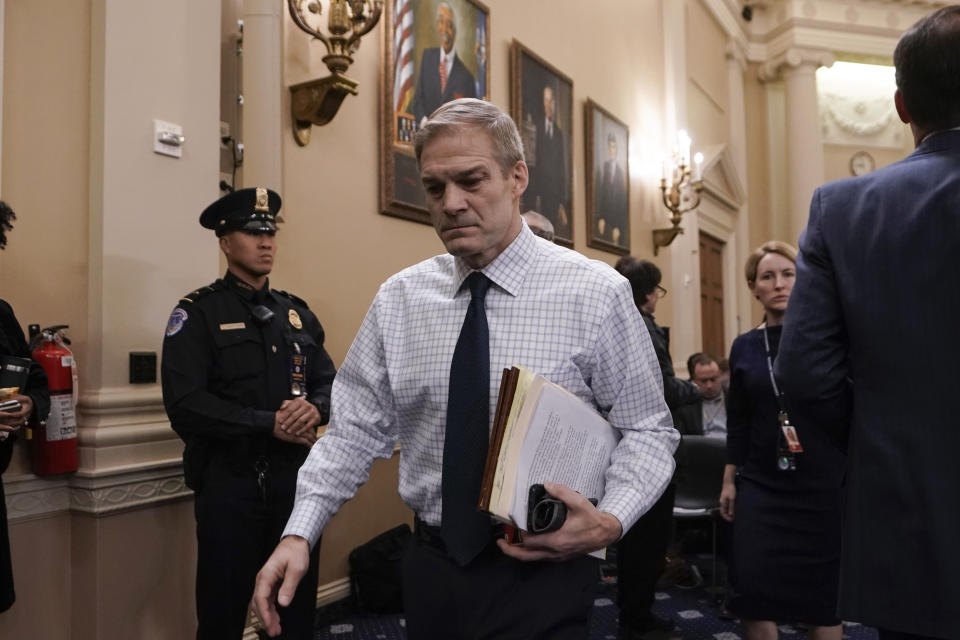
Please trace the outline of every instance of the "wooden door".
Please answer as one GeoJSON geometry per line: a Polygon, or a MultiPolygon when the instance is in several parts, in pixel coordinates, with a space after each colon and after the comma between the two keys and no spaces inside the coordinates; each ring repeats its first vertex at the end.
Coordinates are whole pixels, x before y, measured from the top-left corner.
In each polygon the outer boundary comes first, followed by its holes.
{"type": "Polygon", "coordinates": [[[703,351],[717,358],[726,357],[724,341],[723,260],[724,243],[708,235],[701,232],[699,236],[701,293],[702,337],[703,351]]]}

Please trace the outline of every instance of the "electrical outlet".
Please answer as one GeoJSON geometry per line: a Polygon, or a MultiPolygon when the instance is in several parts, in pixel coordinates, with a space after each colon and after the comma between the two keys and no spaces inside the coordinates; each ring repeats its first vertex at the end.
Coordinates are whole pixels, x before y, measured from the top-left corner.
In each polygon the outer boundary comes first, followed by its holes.
{"type": "Polygon", "coordinates": [[[157,353],[152,352],[129,352],[129,380],[130,384],[148,384],[157,382],[157,353]]]}

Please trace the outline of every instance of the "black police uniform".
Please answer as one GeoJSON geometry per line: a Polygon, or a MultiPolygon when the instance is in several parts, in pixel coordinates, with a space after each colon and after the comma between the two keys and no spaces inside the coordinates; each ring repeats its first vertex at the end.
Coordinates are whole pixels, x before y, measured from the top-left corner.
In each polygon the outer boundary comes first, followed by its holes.
{"type": "MultiPolygon", "coordinates": [[[[162,380],[164,403],[173,428],[185,442],[184,469],[187,483],[195,492],[198,550],[197,592],[198,638],[241,638],[257,572],[279,541],[294,502],[297,473],[309,452],[307,446],[281,441],[273,436],[275,414],[282,402],[295,396],[294,386],[319,410],[322,424],[328,420],[331,388],[336,369],[323,347],[324,330],[304,301],[286,292],[271,290],[268,283],[258,291],[228,271],[225,277],[182,298],[170,318],[163,347],[162,380]]],[[[313,638],[319,543],[311,554],[310,570],[301,582],[291,605],[280,612],[285,638],[313,638]]],[[[227,212],[227,222],[218,228],[218,236],[237,228],[227,212]]],[[[271,232],[268,227],[246,231],[271,232]]]]}

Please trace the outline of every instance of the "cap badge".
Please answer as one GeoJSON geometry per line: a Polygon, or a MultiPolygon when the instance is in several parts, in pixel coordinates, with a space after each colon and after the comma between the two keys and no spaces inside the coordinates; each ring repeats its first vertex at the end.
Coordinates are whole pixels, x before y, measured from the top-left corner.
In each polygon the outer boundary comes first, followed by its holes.
{"type": "Polygon", "coordinates": [[[290,323],[294,328],[298,330],[302,329],[302,322],[296,310],[290,309],[288,312],[288,318],[290,323]]]}
{"type": "Polygon", "coordinates": [[[255,204],[255,211],[260,212],[269,212],[268,193],[266,188],[260,187],[256,187],[255,204]]]}

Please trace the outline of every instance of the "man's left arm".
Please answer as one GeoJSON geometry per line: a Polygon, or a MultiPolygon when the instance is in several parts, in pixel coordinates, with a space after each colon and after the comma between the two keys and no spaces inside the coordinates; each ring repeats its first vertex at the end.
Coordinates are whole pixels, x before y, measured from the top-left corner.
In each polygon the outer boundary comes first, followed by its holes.
{"type": "Polygon", "coordinates": [[[796,281],[791,294],[775,366],[776,375],[786,395],[790,414],[824,430],[841,446],[845,446],[848,431],[852,397],[849,381],[848,340],[843,312],[833,265],[824,235],[823,200],[825,196],[822,187],[814,193],[807,227],[801,236],[796,281]]]}
{"type": "Polygon", "coordinates": [[[545,485],[549,493],[563,500],[568,508],[567,520],[559,530],[547,534],[525,535],[523,545],[512,546],[503,541],[497,542],[505,553],[522,560],[562,560],[583,555],[614,543],[658,500],[668,485],[675,467],[673,454],[680,440],[663,397],[659,367],[648,332],[634,305],[629,285],[625,280],[616,289],[608,314],[601,322],[593,370],[590,382],[597,405],[611,424],[621,432],[622,438],[613,452],[610,466],[606,471],[604,497],[596,508],[573,490],[559,485],[545,485]]]}

